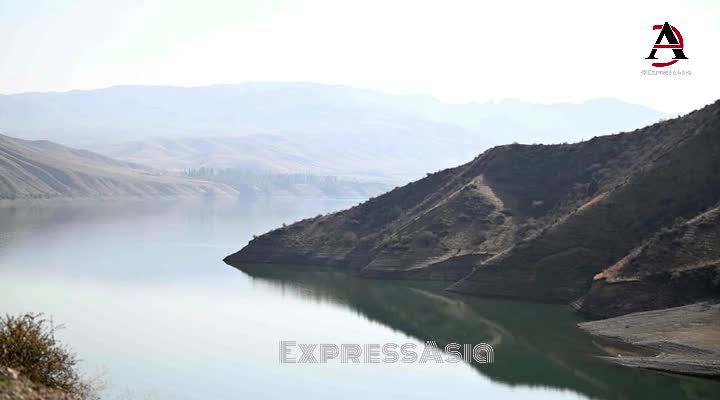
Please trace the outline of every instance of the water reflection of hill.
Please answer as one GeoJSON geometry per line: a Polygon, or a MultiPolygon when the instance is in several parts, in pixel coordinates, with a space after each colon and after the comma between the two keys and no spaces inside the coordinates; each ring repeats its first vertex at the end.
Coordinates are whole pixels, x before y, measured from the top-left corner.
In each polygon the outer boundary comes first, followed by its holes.
{"type": "Polygon", "coordinates": [[[576,327],[577,317],[565,306],[473,298],[448,293],[428,285],[396,281],[363,280],[333,271],[289,267],[247,266],[240,267],[246,273],[254,278],[277,287],[284,292],[321,302],[329,302],[347,307],[368,318],[423,341],[435,340],[440,346],[451,342],[475,344],[483,342],[492,344],[495,350],[495,364],[473,364],[478,372],[496,381],[510,385],[538,386],[575,391],[592,398],[615,399],[653,398],[657,399],[700,398],[720,398],[720,384],[607,365],[592,357],[599,352],[593,341],[576,327]]]}

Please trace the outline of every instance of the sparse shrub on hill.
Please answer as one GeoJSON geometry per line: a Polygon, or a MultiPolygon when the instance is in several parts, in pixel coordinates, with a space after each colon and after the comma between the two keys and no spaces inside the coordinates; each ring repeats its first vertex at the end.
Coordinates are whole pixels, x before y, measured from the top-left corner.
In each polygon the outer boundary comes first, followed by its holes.
{"type": "Polygon", "coordinates": [[[434,232],[428,231],[423,231],[416,236],[415,241],[418,245],[425,246],[429,246],[434,244],[438,241],[438,237],[437,236],[434,232]]]}
{"type": "Polygon", "coordinates": [[[401,216],[402,212],[403,211],[401,207],[397,206],[394,206],[389,209],[389,215],[391,219],[396,219],[401,216]]]}
{"type": "Polygon", "coordinates": [[[343,244],[347,246],[351,246],[355,244],[358,240],[358,236],[353,232],[347,232],[343,233],[342,237],[341,235],[341,240],[343,244]]]}

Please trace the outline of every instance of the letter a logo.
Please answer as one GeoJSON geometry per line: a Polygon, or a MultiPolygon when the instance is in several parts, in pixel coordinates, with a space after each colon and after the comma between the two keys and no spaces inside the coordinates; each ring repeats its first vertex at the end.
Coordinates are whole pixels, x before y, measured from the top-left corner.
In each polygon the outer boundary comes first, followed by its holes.
{"type": "Polygon", "coordinates": [[[658,49],[672,49],[674,53],[673,61],[663,62],[656,62],[652,63],[652,66],[657,67],[666,67],[674,64],[679,60],[688,58],[683,53],[684,45],[683,38],[678,29],[666,22],[662,25],[654,25],[652,30],[660,30],[660,33],[650,54],[646,59],[656,60],[656,54],[658,49]],[[664,37],[669,44],[661,44],[664,37]]]}

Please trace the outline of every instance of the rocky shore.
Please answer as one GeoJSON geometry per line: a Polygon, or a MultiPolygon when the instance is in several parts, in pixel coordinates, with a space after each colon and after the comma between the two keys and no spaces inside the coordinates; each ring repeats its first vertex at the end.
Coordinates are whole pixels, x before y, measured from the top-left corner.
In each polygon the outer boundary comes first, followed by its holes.
{"type": "Polygon", "coordinates": [[[720,379],[720,305],[703,302],[685,306],[652,311],[635,313],[603,320],[581,323],[580,327],[598,338],[600,342],[628,344],[640,350],[641,355],[616,350],[617,346],[608,346],[616,355],[604,359],[624,366],[717,379],[720,379]]]}

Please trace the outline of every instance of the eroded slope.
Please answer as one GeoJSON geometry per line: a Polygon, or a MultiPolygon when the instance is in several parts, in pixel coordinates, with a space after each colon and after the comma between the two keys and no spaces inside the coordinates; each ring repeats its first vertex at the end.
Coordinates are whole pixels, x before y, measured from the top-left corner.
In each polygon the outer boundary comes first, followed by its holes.
{"type": "Polygon", "coordinates": [[[591,290],[579,303],[581,310],[595,317],[612,317],[629,313],[673,307],[720,297],[720,207],[715,207],[688,221],[680,220],[671,228],[664,228],[617,263],[595,276],[591,290]]]}

